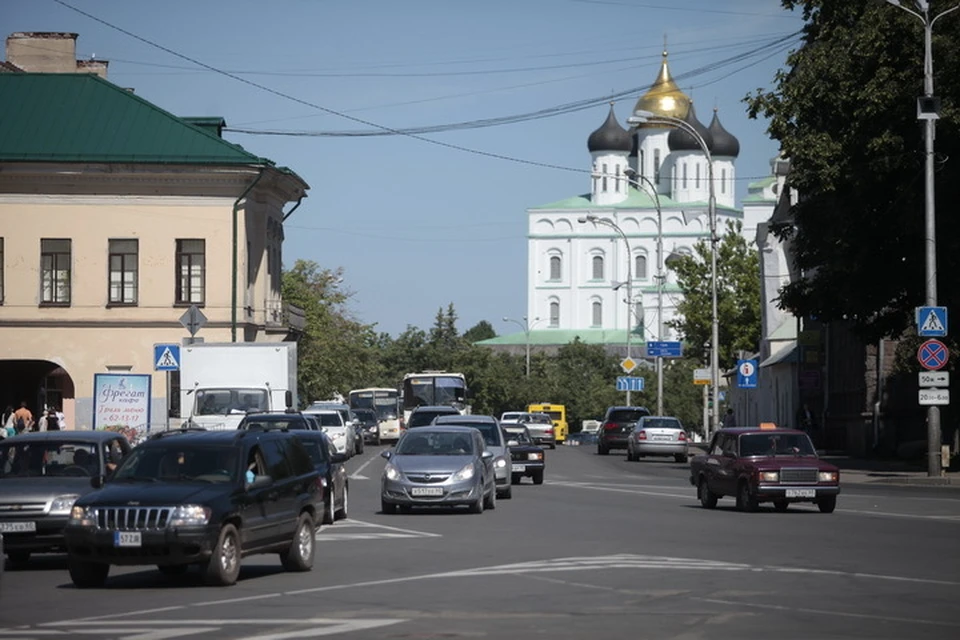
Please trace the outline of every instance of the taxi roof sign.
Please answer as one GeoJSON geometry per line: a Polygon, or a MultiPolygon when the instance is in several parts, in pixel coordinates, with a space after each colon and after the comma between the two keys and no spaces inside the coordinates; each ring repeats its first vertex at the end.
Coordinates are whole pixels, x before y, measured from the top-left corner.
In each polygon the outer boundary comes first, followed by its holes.
{"type": "Polygon", "coordinates": [[[777,425],[775,423],[771,422],[762,422],[764,423],[760,423],[760,429],[763,430],[773,430],[777,429],[777,425]]]}

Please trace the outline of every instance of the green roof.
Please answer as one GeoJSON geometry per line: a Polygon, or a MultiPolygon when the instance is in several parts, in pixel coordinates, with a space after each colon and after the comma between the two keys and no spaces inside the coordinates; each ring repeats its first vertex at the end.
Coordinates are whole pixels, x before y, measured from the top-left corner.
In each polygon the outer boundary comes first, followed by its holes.
{"type": "MultiPolygon", "coordinates": [[[[529,344],[534,345],[563,345],[571,343],[578,337],[584,344],[625,344],[627,332],[625,329],[610,330],[602,329],[581,329],[577,330],[557,329],[542,329],[529,331],[529,344]]],[[[479,341],[474,344],[484,346],[509,345],[527,345],[527,339],[524,332],[515,333],[479,341]]],[[[644,337],[634,332],[631,336],[631,344],[644,344],[644,337]]]]}
{"type": "MultiPolygon", "coordinates": [[[[656,209],[656,201],[645,192],[631,187],[627,198],[622,202],[604,205],[598,205],[592,202],[590,193],[584,194],[547,204],[530,207],[530,211],[545,210],[582,209],[587,210],[620,209],[656,209]]],[[[680,203],[664,195],[660,195],[659,199],[661,210],[700,208],[706,209],[709,205],[707,201],[686,202],[680,203]]],[[[728,207],[718,204],[717,209],[725,212],[729,215],[743,215],[739,209],[728,207]]]]}
{"type": "Polygon", "coordinates": [[[214,119],[201,118],[181,119],[148,101],[93,74],[0,73],[0,102],[3,106],[3,115],[0,119],[0,162],[81,162],[216,165],[273,165],[271,161],[248,152],[240,146],[219,138],[215,133],[214,119]]]}

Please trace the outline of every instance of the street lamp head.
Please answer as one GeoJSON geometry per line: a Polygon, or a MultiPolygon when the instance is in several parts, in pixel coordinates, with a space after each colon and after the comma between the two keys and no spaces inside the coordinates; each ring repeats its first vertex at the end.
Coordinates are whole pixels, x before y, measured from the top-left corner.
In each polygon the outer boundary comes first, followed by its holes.
{"type": "Polygon", "coordinates": [[[502,320],[504,322],[508,322],[509,320],[509,318],[507,317],[503,317],[502,320]]]}

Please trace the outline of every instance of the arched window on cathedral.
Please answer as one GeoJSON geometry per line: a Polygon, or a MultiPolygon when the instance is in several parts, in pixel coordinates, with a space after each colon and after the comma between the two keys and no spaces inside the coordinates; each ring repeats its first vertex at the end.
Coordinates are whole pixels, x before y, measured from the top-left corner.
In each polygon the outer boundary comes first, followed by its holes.
{"type": "Polygon", "coordinates": [[[558,301],[551,301],[549,305],[549,320],[550,326],[554,328],[559,327],[560,321],[560,305],[558,301]]]}
{"type": "Polygon", "coordinates": [[[597,327],[602,326],[602,303],[599,301],[594,301],[592,304],[592,326],[597,327]]]}
{"type": "Polygon", "coordinates": [[[643,280],[647,279],[647,255],[637,255],[635,258],[634,278],[643,280]]]}
{"type": "Polygon", "coordinates": [[[602,280],[604,277],[604,260],[602,256],[594,256],[592,259],[592,280],[602,280]]]}
{"type": "Polygon", "coordinates": [[[555,281],[561,280],[561,260],[560,256],[555,255],[550,257],[549,262],[549,279],[555,281]]]}

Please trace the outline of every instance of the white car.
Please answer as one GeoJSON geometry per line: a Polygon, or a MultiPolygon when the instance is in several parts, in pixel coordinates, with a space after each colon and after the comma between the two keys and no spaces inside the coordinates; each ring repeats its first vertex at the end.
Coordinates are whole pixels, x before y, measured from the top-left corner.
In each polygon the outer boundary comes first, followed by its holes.
{"type": "Polygon", "coordinates": [[[309,410],[302,413],[315,416],[319,423],[322,431],[327,434],[334,446],[335,453],[348,458],[355,454],[355,443],[356,431],[353,425],[345,425],[342,413],[334,409],[326,409],[322,410],[309,410]]]}

